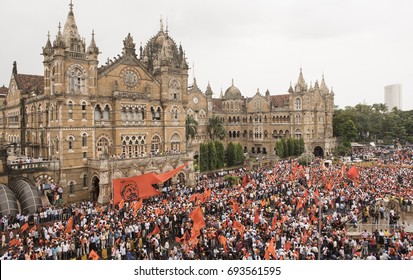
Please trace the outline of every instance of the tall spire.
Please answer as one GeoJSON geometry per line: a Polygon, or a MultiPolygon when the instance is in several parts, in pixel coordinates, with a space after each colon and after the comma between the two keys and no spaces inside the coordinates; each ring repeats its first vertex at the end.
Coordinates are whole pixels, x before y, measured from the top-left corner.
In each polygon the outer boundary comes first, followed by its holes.
{"type": "Polygon", "coordinates": [[[66,46],[72,47],[72,42],[81,47],[76,49],[77,52],[84,51],[84,45],[79,33],[78,30],[75,19],[73,9],[73,4],[71,0],[70,2],[69,7],[69,12],[63,30],[63,35],[66,46]]]}
{"type": "Polygon", "coordinates": [[[73,5],[72,0],[70,0],[70,4],[69,5],[70,9],[69,14],[72,14],[73,16],[73,5]]]}
{"type": "Polygon", "coordinates": [[[92,32],[92,36],[91,41],[88,48],[88,53],[91,54],[97,54],[99,53],[99,49],[96,45],[95,38],[94,40],[94,36],[95,34],[93,29],[92,32]]]}
{"type": "Polygon", "coordinates": [[[300,68],[300,72],[298,80],[296,86],[296,92],[301,92],[307,90],[307,86],[304,79],[302,71],[302,68],[300,68]]]}
{"type": "Polygon", "coordinates": [[[326,85],[324,77],[324,75],[323,73],[321,82],[320,87],[320,91],[322,91],[324,93],[328,93],[329,91],[327,86],[326,85]]]}
{"type": "Polygon", "coordinates": [[[48,32],[47,37],[48,37],[45,47],[43,47],[43,55],[51,55],[52,53],[52,46],[50,40],[50,32],[48,32]]]}
{"type": "Polygon", "coordinates": [[[163,20],[162,16],[161,14],[160,21],[160,31],[164,32],[162,31],[164,31],[163,20]]]}
{"type": "Polygon", "coordinates": [[[54,47],[61,48],[65,48],[66,46],[64,39],[61,32],[61,24],[59,21],[58,30],[58,35],[57,33],[56,38],[53,44],[54,47]]]}
{"type": "Polygon", "coordinates": [[[205,93],[208,97],[208,95],[212,97],[213,94],[210,84],[209,80],[208,83],[207,88],[205,93]]]}
{"type": "Polygon", "coordinates": [[[234,86],[234,79],[232,77],[232,86],[234,86]]]}

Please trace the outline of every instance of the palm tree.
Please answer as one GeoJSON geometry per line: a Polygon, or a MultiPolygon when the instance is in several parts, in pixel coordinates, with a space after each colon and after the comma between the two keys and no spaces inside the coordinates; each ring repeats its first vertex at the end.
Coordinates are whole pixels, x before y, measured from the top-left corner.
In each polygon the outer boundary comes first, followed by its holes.
{"type": "Polygon", "coordinates": [[[193,139],[197,133],[198,122],[192,117],[194,116],[188,115],[187,116],[185,121],[186,133],[186,138],[188,141],[190,136],[193,139]]]}
{"type": "Polygon", "coordinates": [[[213,116],[209,118],[208,123],[207,129],[211,140],[213,140],[213,141],[217,139],[221,140],[224,139],[225,135],[225,131],[222,120],[218,117],[219,116],[214,115],[213,116]]]}

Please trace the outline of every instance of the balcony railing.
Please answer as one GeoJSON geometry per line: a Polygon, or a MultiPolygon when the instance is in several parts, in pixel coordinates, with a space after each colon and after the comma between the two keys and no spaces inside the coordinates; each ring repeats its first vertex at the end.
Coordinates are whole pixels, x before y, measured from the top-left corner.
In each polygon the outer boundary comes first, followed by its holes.
{"type": "Polygon", "coordinates": [[[58,160],[43,161],[44,160],[40,161],[25,162],[13,163],[7,163],[6,168],[6,172],[19,173],[19,172],[24,173],[36,172],[41,171],[45,171],[49,170],[51,171],[58,170],[60,166],[60,164],[58,160]]]}

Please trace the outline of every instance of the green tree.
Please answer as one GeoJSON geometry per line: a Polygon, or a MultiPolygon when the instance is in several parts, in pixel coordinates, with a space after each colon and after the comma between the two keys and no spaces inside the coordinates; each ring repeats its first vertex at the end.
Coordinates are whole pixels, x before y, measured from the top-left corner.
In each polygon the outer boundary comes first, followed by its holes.
{"type": "Polygon", "coordinates": [[[208,156],[209,160],[208,165],[208,170],[215,170],[217,167],[217,153],[214,142],[210,141],[208,144],[208,156]]]}
{"type": "Polygon", "coordinates": [[[238,165],[243,163],[244,159],[243,147],[242,146],[240,143],[237,143],[235,146],[235,164],[238,165]]]}
{"type": "Polygon", "coordinates": [[[225,165],[225,151],[223,143],[219,141],[215,141],[215,146],[217,157],[216,168],[219,169],[223,168],[225,165]]]}
{"type": "Polygon", "coordinates": [[[228,167],[234,166],[235,164],[235,147],[233,143],[231,142],[229,142],[227,146],[226,153],[226,162],[228,167]]]}
{"type": "Polygon", "coordinates": [[[197,133],[198,122],[192,117],[194,116],[188,115],[187,114],[185,121],[186,134],[186,138],[188,141],[190,136],[193,140],[195,137],[195,136],[197,133]]]}
{"type": "Polygon", "coordinates": [[[209,162],[208,145],[209,144],[200,144],[200,168],[201,172],[207,171],[208,170],[209,162]]]}
{"type": "Polygon", "coordinates": [[[276,150],[277,154],[280,158],[284,158],[285,157],[284,146],[283,140],[278,140],[276,143],[276,150]]]}
{"type": "Polygon", "coordinates": [[[209,134],[210,139],[214,141],[215,140],[221,140],[225,138],[225,131],[222,120],[218,116],[214,115],[213,116],[209,118],[208,123],[207,130],[209,134]]]}

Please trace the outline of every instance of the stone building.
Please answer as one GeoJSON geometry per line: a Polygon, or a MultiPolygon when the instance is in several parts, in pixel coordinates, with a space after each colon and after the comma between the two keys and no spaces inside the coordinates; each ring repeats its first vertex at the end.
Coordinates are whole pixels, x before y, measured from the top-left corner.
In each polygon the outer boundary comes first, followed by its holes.
{"type": "Polygon", "coordinates": [[[193,156],[199,144],[208,140],[207,127],[209,117],[216,115],[221,118],[227,131],[225,141],[240,142],[248,154],[274,156],[275,140],[284,137],[304,138],[306,149],[319,155],[330,153],[334,145],[332,122],[334,106],[334,93],[326,87],[324,78],[308,88],[301,71],[296,85],[283,95],[271,95],[267,90],[263,96],[259,91],[252,97],[244,97],[234,83],[218,98],[213,98],[213,92],[209,83],[205,92],[201,91],[194,80],[192,85],[188,88],[188,66],[182,46],[175,43],[161,21],[159,31],[137,50],[132,36],[128,34],[123,42],[123,49],[119,55],[99,66],[99,48],[93,31],[88,45],[78,32],[72,3],[64,26],[59,25],[55,40],[48,38],[42,52],[44,71],[43,76],[20,74],[15,61],[0,120],[3,129],[2,138],[6,145],[8,154],[6,170],[10,183],[18,179],[21,184],[28,182],[40,189],[49,184],[56,183],[63,187],[65,202],[91,199],[107,203],[111,196],[111,179],[152,172],[163,173],[189,161],[187,167],[167,184],[183,182],[188,185],[194,185],[193,156]],[[186,115],[192,115],[199,123],[197,136],[187,142],[185,128],[186,115]]]}
{"type": "Polygon", "coordinates": [[[195,78],[191,88],[188,93],[187,115],[192,115],[199,123],[199,132],[194,143],[201,143],[208,138],[207,130],[208,118],[214,114],[220,117],[226,130],[226,142],[230,141],[242,144],[245,153],[251,156],[273,159],[275,155],[275,143],[278,139],[291,137],[297,139],[304,138],[305,150],[318,156],[330,155],[333,151],[335,146],[335,139],[333,133],[334,92],[328,89],[323,76],[320,83],[316,81],[314,85],[308,86],[304,79],[301,68],[296,86],[291,85],[287,94],[271,95],[268,90],[262,95],[258,89],[253,97],[244,97],[234,83],[223,93],[221,92],[220,98],[214,98],[209,83],[204,94],[198,87],[195,78]]]}
{"type": "MultiPolygon", "coordinates": [[[[162,173],[173,169],[177,166],[191,160],[186,150],[185,127],[185,108],[186,104],[188,67],[182,47],[176,44],[161,24],[159,32],[149,40],[145,47],[138,50],[138,56],[132,35],[128,34],[123,43],[122,53],[102,66],[98,66],[99,49],[95,41],[93,31],[89,45],[80,35],[76,24],[72,3],[63,30],[59,24],[56,38],[52,43],[49,37],[43,49],[44,76],[27,75],[18,73],[16,62],[14,64],[7,97],[7,103],[3,108],[2,124],[4,128],[3,137],[10,144],[9,153],[12,160],[18,155],[22,155],[24,167],[29,175],[27,179],[40,187],[45,183],[56,182],[65,188],[64,201],[74,201],[84,199],[92,199],[102,202],[108,202],[111,194],[111,178],[126,177],[151,172],[162,173]],[[45,172],[38,172],[26,163],[49,162],[45,172]]],[[[173,180],[188,183],[193,182],[192,163],[173,180]]],[[[24,175],[21,166],[13,166],[24,175]]]]}

